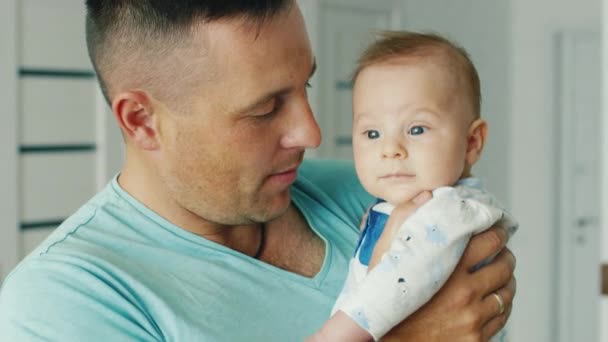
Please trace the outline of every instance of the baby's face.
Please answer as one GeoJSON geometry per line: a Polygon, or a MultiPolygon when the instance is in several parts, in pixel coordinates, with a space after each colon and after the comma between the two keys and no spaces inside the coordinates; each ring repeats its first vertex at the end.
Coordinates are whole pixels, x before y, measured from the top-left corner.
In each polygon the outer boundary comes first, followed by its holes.
{"type": "Polygon", "coordinates": [[[364,187],[373,195],[394,204],[408,200],[422,191],[453,184],[462,176],[464,171],[469,127],[474,120],[464,91],[458,89],[457,84],[446,68],[433,63],[416,61],[377,64],[364,68],[355,80],[353,103],[353,139],[354,157],[357,173],[364,187]]]}

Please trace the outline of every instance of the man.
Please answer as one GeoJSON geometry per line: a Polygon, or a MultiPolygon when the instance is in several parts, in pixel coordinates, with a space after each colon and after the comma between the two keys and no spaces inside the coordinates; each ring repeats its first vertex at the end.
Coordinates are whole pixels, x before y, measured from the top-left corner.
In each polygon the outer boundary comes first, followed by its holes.
{"type": "MultiPolygon", "coordinates": [[[[301,14],[294,1],[87,1],[87,42],[102,88],[126,140],[126,160],[120,176],[72,216],[7,278],[0,294],[0,339],[12,341],[44,340],[65,341],[299,341],[313,334],[324,323],[346,275],[347,263],[358,235],[357,224],[371,198],[361,189],[350,163],[302,161],[305,149],[319,146],[320,132],[307,101],[306,88],[315,64],[301,14]]],[[[471,274],[467,269],[502,249],[506,240],[504,232],[497,228],[473,240],[453,276],[435,298],[391,333],[386,339],[417,341],[450,340],[486,340],[505,324],[515,290],[512,255],[505,249],[493,263],[471,274]]],[[[412,202],[399,207],[402,217],[416,207],[412,202]]]]}

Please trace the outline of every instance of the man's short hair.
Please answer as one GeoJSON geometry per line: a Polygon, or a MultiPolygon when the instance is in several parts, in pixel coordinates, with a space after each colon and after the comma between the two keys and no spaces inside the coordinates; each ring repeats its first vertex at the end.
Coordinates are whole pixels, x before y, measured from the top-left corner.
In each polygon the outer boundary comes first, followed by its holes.
{"type": "Polygon", "coordinates": [[[86,18],[86,38],[89,55],[99,80],[105,98],[110,103],[111,101],[107,74],[121,63],[130,61],[136,63],[141,54],[133,53],[138,49],[145,49],[149,53],[162,54],[187,42],[195,23],[205,23],[227,18],[240,18],[261,24],[291,4],[294,0],[99,0],[86,0],[87,13],[86,18]]]}
{"type": "Polygon", "coordinates": [[[369,66],[402,58],[410,57],[423,59],[432,58],[439,58],[448,69],[466,89],[471,101],[474,117],[479,118],[481,110],[481,93],[479,76],[474,65],[465,49],[444,37],[437,34],[402,31],[386,31],[381,33],[379,39],[374,42],[364,51],[357,64],[352,80],[354,82],[361,71],[369,66]]]}

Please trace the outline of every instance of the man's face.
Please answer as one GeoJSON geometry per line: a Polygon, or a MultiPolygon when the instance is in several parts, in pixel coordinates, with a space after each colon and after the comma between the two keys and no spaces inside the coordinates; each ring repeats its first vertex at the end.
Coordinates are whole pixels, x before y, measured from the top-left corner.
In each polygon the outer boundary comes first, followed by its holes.
{"type": "Polygon", "coordinates": [[[320,143],[320,131],[309,105],[305,88],[313,70],[314,62],[303,19],[296,5],[260,26],[237,19],[222,20],[207,24],[195,34],[195,39],[203,40],[207,55],[201,68],[208,68],[214,75],[201,82],[201,86],[185,98],[187,113],[174,113],[165,107],[160,122],[161,150],[154,156],[160,175],[171,199],[187,211],[212,222],[231,225],[257,222],[277,217],[288,208],[290,201],[289,187],[295,179],[306,148],[316,148],[320,143]]]}
{"type": "Polygon", "coordinates": [[[420,60],[406,63],[390,63],[378,64],[367,67],[358,75],[354,88],[353,109],[353,147],[357,173],[364,187],[372,194],[394,204],[408,200],[422,191],[453,184],[462,176],[465,169],[468,129],[473,119],[462,91],[458,92],[458,88],[446,68],[436,64],[420,60]]]}

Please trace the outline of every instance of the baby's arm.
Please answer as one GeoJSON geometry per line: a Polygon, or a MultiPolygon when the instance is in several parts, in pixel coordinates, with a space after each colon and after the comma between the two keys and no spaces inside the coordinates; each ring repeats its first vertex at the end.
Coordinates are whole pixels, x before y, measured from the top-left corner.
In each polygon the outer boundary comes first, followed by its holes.
{"type": "Polygon", "coordinates": [[[422,205],[432,198],[432,195],[430,191],[423,191],[409,201],[400,205],[392,211],[383,231],[380,237],[374,247],[373,253],[369,263],[369,270],[373,269],[380,261],[381,257],[389,250],[390,246],[403,222],[417,210],[422,205]],[[398,224],[390,224],[393,222],[398,224]]]}
{"type": "Polygon", "coordinates": [[[464,198],[456,188],[442,188],[434,191],[434,198],[419,209],[404,223],[390,243],[390,247],[376,267],[372,269],[362,282],[339,305],[339,309],[348,315],[375,338],[379,338],[429,300],[448,278],[458,261],[471,235],[486,229],[502,217],[503,211],[472,198],[468,192],[464,198]]]}
{"type": "Polygon", "coordinates": [[[308,342],[365,342],[372,341],[373,339],[369,332],[360,327],[357,323],[343,312],[338,311],[327,321],[324,324],[320,330],[306,340],[308,342]]]}
{"type": "MultiPolygon", "coordinates": [[[[372,335],[358,324],[350,317],[341,311],[336,311],[315,334],[306,339],[307,342],[318,342],[329,341],[333,342],[348,341],[373,341],[372,335]]],[[[345,288],[341,292],[336,301],[333,307],[339,307],[346,297],[346,293],[345,289],[349,287],[353,288],[361,281],[359,272],[353,271],[353,261],[351,260],[347,277],[344,284],[345,288]]],[[[364,237],[363,233],[371,207],[371,205],[366,211],[361,220],[359,228],[361,232],[361,237],[358,243],[359,245],[364,237]]],[[[408,214],[414,211],[423,201],[417,203],[411,202],[407,206],[408,210],[403,212],[408,214]]],[[[430,192],[427,196],[430,197],[430,192]]]]}

